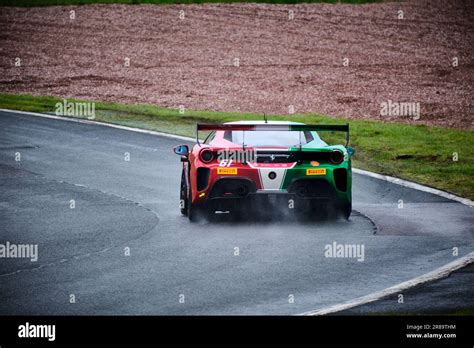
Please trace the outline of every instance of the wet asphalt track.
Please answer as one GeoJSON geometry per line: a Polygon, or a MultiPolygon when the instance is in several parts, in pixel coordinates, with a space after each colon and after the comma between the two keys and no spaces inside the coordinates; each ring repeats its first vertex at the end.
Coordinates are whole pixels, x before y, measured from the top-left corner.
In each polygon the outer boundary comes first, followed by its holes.
{"type": "Polygon", "coordinates": [[[0,259],[0,314],[296,314],[332,305],[385,288],[432,270],[453,260],[452,248],[457,246],[461,257],[474,249],[474,217],[472,208],[443,198],[363,176],[354,175],[354,213],[350,220],[318,223],[273,222],[212,223],[192,224],[178,212],[178,196],[181,164],[171,148],[182,141],[104,127],[0,112],[0,242],[39,244],[39,259],[36,263],[23,259],[0,259]],[[364,244],[365,260],[324,257],[324,245],[334,243],[364,244]],[[15,152],[21,153],[21,162],[15,162],[15,152]],[[69,303],[71,293],[75,295],[76,303],[69,303]],[[70,209],[70,199],[75,200],[75,209],[70,209]],[[404,203],[403,209],[397,208],[400,198],[404,203]],[[126,152],[130,153],[130,161],[123,160],[126,152]],[[125,256],[124,248],[130,248],[130,256],[125,256]],[[289,303],[289,294],[294,295],[294,303],[289,303]],[[238,246],[239,256],[234,254],[238,246]]]}

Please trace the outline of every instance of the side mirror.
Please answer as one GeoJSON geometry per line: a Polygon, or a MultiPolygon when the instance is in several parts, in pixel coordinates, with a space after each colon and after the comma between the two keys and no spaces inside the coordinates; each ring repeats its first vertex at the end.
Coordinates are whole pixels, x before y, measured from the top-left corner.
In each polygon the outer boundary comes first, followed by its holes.
{"type": "Polygon", "coordinates": [[[347,147],[347,151],[349,155],[353,156],[355,153],[355,149],[351,147],[347,147]]]}
{"type": "Polygon", "coordinates": [[[174,146],[174,150],[175,154],[182,156],[187,156],[189,152],[189,147],[186,145],[179,145],[175,147],[174,146]]]}

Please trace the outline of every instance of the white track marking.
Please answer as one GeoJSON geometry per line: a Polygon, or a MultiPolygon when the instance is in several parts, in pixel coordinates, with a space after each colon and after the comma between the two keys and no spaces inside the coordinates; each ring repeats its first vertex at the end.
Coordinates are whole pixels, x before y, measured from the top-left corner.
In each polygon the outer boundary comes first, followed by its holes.
{"type": "Polygon", "coordinates": [[[443,191],[422,185],[416,183],[393,177],[383,175],[359,169],[354,168],[351,170],[355,173],[371,177],[382,180],[402,186],[421,191],[426,192],[459,202],[470,207],[474,207],[474,202],[468,199],[457,196],[443,191]]]}
{"type": "Polygon", "coordinates": [[[171,134],[167,133],[159,132],[130,127],[108,123],[83,119],[67,117],[58,116],[54,115],[37,113],[5,109],[0,109],[0,111],[14,113],[29,115],[47,118],[85,124],[100,125],[108,127],[140,133],[145,134],[155,135],[165,137],[187,141],[196,141],[196,139],[188,137],[171,134]]]}
{"type": "Polygon", "coordinates": [[[307,312],[300,314],[301,315],[307,315],[311,316],[322,315],[339,312],[345,310],[358,306],[376,301],[385,297],[405,291],[413,287],[429,282],[443,278],[447,276],[456,270],[468,265],[474,262],[474,252],[471,253],[421,276],[409,280],[396,285],[371,294],[354,299],[345,303],[335,305],[321,309],[307,312]]]}

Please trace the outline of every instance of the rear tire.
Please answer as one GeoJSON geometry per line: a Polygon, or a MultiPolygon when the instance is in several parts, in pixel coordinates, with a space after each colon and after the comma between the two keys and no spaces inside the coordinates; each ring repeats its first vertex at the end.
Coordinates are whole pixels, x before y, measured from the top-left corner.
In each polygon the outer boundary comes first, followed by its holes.
{"type": "Polygon", "coordinates": [[[206,219],[206,211],[205,207],[196,205],[192,203],[192,192],[190,187],[189,192],[189,194],[187,200],[187,215],[190,222],[198,222],[203,220],[206,219]]]}
{"type": "Polygon", "coordinates": [[[188,201],[187,188],[185,175],[184,168],[183,168],[181,180],[180,191],[180,208],[181,214],[187,216],[188,214],[188,201]]]}
{"type": "Polygon", "coordinates": [[[339,211],[342,216],[347,220],[349,220],[352,210],[352,205],[350,201],[349,203],[345,203],[342,205],[340,207],[339,211]]]}

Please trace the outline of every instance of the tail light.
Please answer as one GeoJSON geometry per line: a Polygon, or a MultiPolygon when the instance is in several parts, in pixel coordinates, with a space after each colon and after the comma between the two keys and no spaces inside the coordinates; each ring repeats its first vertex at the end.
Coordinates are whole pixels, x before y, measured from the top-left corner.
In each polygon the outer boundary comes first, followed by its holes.
{"type": "Polygon", "coordinates": [[[330,161],[335,164],[341,164],[344,158],[344,154],[339,150],[334,150],[333,152],[332,150],[330,157],[330,161]]]}
{"type": "Polygon", "coordinates": [[[205,163],[209,163],[209,162],[213,161],[214,157],[214,153],[211,150],[207,149],[203,149],[202,151],[201,149],[199,156],[201,161],[205,163]]]}

